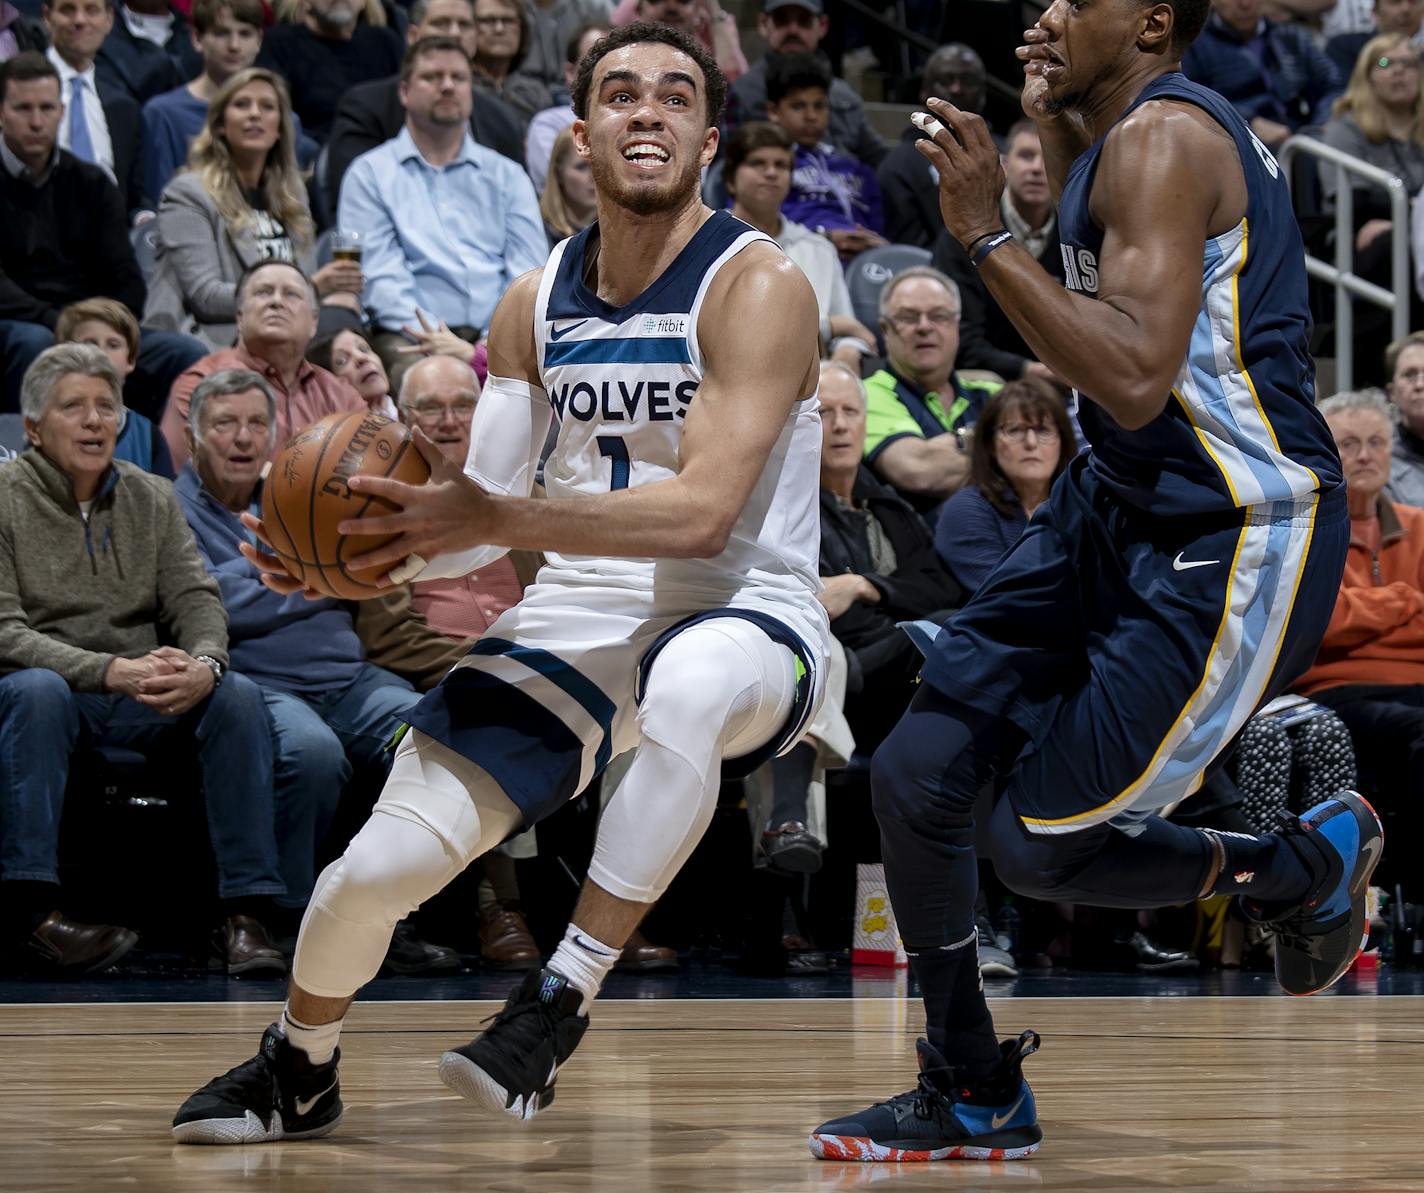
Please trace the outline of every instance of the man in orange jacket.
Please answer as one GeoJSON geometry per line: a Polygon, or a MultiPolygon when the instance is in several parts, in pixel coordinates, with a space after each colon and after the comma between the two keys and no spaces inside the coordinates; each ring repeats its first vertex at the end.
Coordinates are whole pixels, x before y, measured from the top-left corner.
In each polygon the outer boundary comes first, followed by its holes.
{"type": "Polygon", "coordinates": [[[1296,683],[1296,690],[1333,709],[1351,731],[1361,775],[1379,809],[1393,814],[1406,839],[1415,840],[1416,807],[1424,806],[1424,659],[1424,509],[1392,502],[1383,492],[1389,477],[1394,428],[1391,408],[1379,390],[1337,394],[1319,404],[1342,458],[1351,524],[1351,540],[1344,576],[1329,626],[1313,667],[1296,683]]]}

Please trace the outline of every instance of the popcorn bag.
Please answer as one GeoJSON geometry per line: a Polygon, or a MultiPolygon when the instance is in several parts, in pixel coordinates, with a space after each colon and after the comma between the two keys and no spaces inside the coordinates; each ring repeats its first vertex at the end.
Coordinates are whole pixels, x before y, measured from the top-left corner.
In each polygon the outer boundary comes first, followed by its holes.
{"type": "Polygon", "coordinates": [[[852,964],[898,968],[908,966],[908,958],[901,944],[886,885],[883,864],[859,864],[857,869],[856,902],[851,958],[852,964]]]}

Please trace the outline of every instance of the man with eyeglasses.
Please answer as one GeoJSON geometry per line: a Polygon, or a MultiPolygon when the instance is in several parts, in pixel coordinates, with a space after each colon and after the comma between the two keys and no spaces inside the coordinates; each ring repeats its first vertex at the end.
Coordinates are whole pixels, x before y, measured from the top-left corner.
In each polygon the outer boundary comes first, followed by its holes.
{"type": "Polygon", "coordinates": [[[965,380],[954,373],[959,344],[960,293],[953,280],[929,267],[911,267],[890,278],[880,293],[880,325],[886,344],[886,366],[866,379],[867,403],[865,461],[880,479],[894,488],[933,524],[935,509],[966,482],[970,468],[969,435],[982,404],[1002,386],[998,381],[965,380]]]}
{"type": "Polygon", "coordinates": [[[1337,33],[1327,38],[1325,47],[1343,82],[1349,79],[1361,50],[1373,37],[1386,34],[1396,34],[1411,39],[1419,49],[1424,49],[1424,0],[1373,0],[1373,28],[1337,33]]]}
{"type": "Polygon", "coordinates": [[[1385,370],[1388,377],[1385,390],[1395,410],[1396,419],[1391,466],[1385,490],[1391,500],[1409,506],[1424,507],[1424,331],[1416,331],[1391,344],[1385,353],[1385,370]]]}

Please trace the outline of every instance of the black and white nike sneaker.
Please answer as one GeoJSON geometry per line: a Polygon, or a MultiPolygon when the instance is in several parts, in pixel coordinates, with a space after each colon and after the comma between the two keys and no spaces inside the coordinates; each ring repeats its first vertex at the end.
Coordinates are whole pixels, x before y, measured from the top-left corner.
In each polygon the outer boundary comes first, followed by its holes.
{"type": "Polygon", "coordinates": [[[588,1017],[578,1013],[584,996],[561,975],[547,968],[529,971],[488,1028],[469,1045],[443,1053],[439,1067],[439,1078],[451,1089],[469,1099],[487,1113],[529,1120],[553,1101],[555,1075],[574,1050],[588,1027],[588,1017]]]}
{"type": "Polygon", "coordinates": [[[209,1082],[186,1100],[172,1122],[173,1136],[178,1143],[230,1145],[316,1138],[334,1130],[343,1115],[338,1076],[339,1048],[328,1063],[315,1065],[286,1040],[275,1023],[266,1030],[257,1056],[209,1082]]]}

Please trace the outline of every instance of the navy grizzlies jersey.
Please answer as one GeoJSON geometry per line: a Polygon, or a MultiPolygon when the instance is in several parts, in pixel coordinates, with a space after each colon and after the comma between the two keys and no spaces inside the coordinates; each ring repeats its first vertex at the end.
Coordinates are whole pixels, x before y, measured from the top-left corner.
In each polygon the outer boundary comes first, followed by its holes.
{"type": "MultiPolygon", "coordinates": [[[[1149,83],[1123,115],[1156,98],[1189,103],[1206,111],[1232,135],[1239,153],[1248,195],[1247,214],[1238,226],[1203,244],[1201,303],[1188,350],[1163,413],[1142,429],[1128,432],[1092,401],[1079,402],[1079,423],[1092,448],[1090,467],[1114,492],[1133,505],[1164,515],[1214,512],[1325,493],[1341,485],[1341,470],[1330,432],[1314,408],[1314,367],[1307,347],[1310,331],[1304,251],[1285,181],[1275,160],[1229,103],[1214,92],[1172,72],[1149,83]]],[[[1071,164],[1060,202],[1059,227],[1068,289],[1096,298],[1103,232],[1092,223],[1088,205],[1104,137],[1071,164]]]]}

